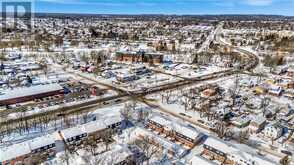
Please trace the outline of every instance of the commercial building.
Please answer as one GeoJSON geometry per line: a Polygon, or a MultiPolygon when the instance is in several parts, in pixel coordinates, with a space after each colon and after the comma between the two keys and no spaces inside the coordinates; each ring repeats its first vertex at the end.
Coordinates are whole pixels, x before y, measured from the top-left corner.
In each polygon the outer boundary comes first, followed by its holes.
{"type": "Polygon", "coordinates": [[[62,86],[58,84],[48,84],[44,85],[39,85],[28,87],[18,88],[5,90],[0,93],[0,106],[7,105],[9,105],[24,102],[45,97],[61,94],[65,91],[64,90],[62,86]]]}
{"type": "Polygon", "coordinates": [[[119,61],[125,62],[138,63],[152,63],[156,64],[164,62],[163,61],[163,55],[158,53],[146,53],[143,51],[134,52],[128,51],[119,51],[121,52],[116,52],[116,59],[119,61]]]}

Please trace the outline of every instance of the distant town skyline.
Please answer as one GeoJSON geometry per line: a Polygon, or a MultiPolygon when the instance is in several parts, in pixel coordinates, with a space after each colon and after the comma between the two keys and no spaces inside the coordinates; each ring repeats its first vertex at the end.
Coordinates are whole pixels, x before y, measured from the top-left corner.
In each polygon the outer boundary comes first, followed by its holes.
{"type": "Polygon", "coordinates": [[[178,15],[187,14],[259,14],[282,15],[290,16],[294,16],[294,0],[35,0],[35,12],[48,13],[76,13],[99,14],[180,14],[178,15]]]}

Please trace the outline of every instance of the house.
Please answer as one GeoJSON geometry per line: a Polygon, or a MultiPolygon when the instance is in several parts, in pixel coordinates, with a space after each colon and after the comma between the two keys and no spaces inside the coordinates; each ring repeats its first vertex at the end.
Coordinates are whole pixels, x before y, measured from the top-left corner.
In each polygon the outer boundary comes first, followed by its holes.
{"type": "Polygon", "coordinates": [[[226,154],[230,151],[230,147],[225,143],[219,140],[212,138],[208,138],[203,145],[204,150],[203,151],[201,155],[206,158],[209,159],[213,160],[213,159],[225,164],[233,164],[233,161],[228,159],[228,154],[226,154]]]}
{"type": "Polygon", "coordinates": [[[234,145],[218,139],[211,137],[210,137],[204,142],[203,147],[204,148],[201,154],[201,156],[207,158],[205,159],[214,160],[222,164],[231,165],[254,165],[258,164],[267,165],[277,165],[280,160],[279,158],[275,159],[274,160],[265,158],[258,155],[255,151],[251,152],[248,151],[242,148],[240,148],[234,145]]]}
{"type": "Polygon", "coordinates": [[[44,85],[39,85],[28,87],[18,88],[5,90],[1,92],[5,94],[0,95],[0,105],[9,105],[24,102],[29,101],[40,98],[56,95],[61,94],[65,91],[64,90],[62,86],[58,84],[48,84],[44,85]]]}
{"type": "Polygon", "coordinates": [[[249,117],[245,116],[238,116],[240,117],[233,118],[232,123],[234,125],[238,127],[239,128],[243,128],[249,125],[250,121],[249,117]]]}
{"type": "Polygon", "coordinates": [[[83,128],[82,124],[81,126],[80,124],[79,126],[66,129],[59,131],[60,136],[61,136],[64,141],[65,142],[69,144],[80,144],[81,141],[87,137],[87,134],[83,128]]]}
{"type": "Polygon", "coordinates": [[[287,71],[287,76],[292,77],[294,77],[294,68],[290,67],[292,68],[288,68],[287,71]]]}
{"type": "Polygon", "coordinates": [[[27,141],[3,148],[0,148],[0,164],[10,164],[23,163],[28,159],[33,156],[37,156],[47,154],[45,155],[51,156],[56,153],[56,142],[61,140],[67,143],[68,147],[72,147],[75,145],[81,144],[83,140],[96,140],[100,137],[98,135],[103,131],[107,129],[115,129],[120,126],[123,119],[119,116],[113,116],[110,118],[104,118],[98,121],[93,121],[79,126],[66,129],[59,131],[27,141]]]}
{"type": "Polygon", "coordinates": [[[137,127],[133,132],[133,136],[140,139],[145,138],[147,138],[151,140],[154,145],[158,146],[158,149],[162,149],[166,150],[168,155],[172,157],[182,158],[188,151],[188,149],[183,147],[182,145],[175,143],[175,141],[169,137],[167,137],[163,134],[158,134],[158,132],[156,132],[148,130],[141,128],[137,127]]]}
{"type": "Polygon", "coordinates": [[[117,115],[113,115],[113,116],[107,118],[103,120],[104,125],[108,128],[113,129],[117,129],[121,127],[123,122],[124,122],[124,120],[121,116],[117,115]]]}
{"type": "Polygon", "coordinates": [[[31,152],[30,148],[29,143],[18,143],[20,144],[15,144],[6,148],[1,148],[0,151],[0,164],[4,164],[2,165],[9,164],[15,164],[23,162],[28,158],[29,158],[30,152],[31,152]]]}
{"type": "Polygon", "coordinates": [[[291,89],[292,88],[293,90],[294,86],[294,81],[290,78],[282,78],[278,80],[278,86],[279,86],[286,89],[291,89]]]}
{"type": "Polygon", "coordinates": [[[283,88],[279,86],[273,85],[272,84],[268,90],[268,93],[275,96],[280,96],[282,94],[283,90],[283,88]]]}
{"type": "Polygon", "coordinates": [[[203,135],[203,134],[198,132],[198,131],[191,128],[169,120],[161,116],[153,116],[149,118],[147,122],[147,127],[159,133],[165,134],[167,137],[180,143],[184,145],[189,148],[191,148],[193,147],[202,139],[203,135]]]}
{"type": "Polygon", "coordinates": [[[79,126],[66,129],[59,131],[59,133],[63,140],[67,143],[73,145],[78,145],[89,136],[92,136],[107,129],[116,129],[120,127],[122,123],[123,119],[119,116],[113,116],[110,118],[104,118],[97,121],[90,122],[79,126]]]}
{"type": "Polygon", "coordinates": [[[30,145],[31,153],[33,154],[37,154],[43,152],[47,152],[49,154],[54,154],[55,150],[55,142],[57,138],[58,134],[56,133],[52,133],[54,134],[50,134],[36,138],[30,141],[30,145]]]}
{"type": "Polygon", "coordinates": [[[201,140],[203,136],[203,134],[198,132],[195,130],[189,128],[189,127],[178,124],[173,124],[174,128],[175,140],[178,141],[183,144],[189,148],[191,148],[195,146],[201,140]]]}
{"type": "Polygon", "coordinates": [[[27,141],[9,146],[5,148],[1,148],[0,151],[0,164],[16,164],[20,163],[20,164],[24,162],[34,155],[34,156],[38,156],[40,154],[44,155],[45,154],[50,155],[54,155],[55,153],[55,141],[57,138],[57,133],[52,133],[54,134],[50,134],[43,136],[27,141]]]}
{"type": "Polygon", "coordinates": [[[240,86],[246,87],[250,87],[250,88],[254,87],[258,85],[258,80],[256,79],[251,79],[249,80],[245,79],[241,79],[240,82],[240,86]]]}
{"type": "Polygon", "coordinates": [[[189,160],[189,165],[217,165],[217,163],[210,161],[206,159],[201,156],[196,155],[192,157],[193,158],[189,160]]]}
{"type": "Polygon", "coordinates": [[[258,86],[254,88],[253,92],[256,94],[261,95],[266,93],[267,91],[267,89],[261,86],[258,86]]]}
{"type": "Polygon", "coordinates": [[[263,130],[266,124],[266,119],[262,116],[256,116],[254,117],[253,117],[248,127],[249,127],[249,132],[253,134],[258,133],[263,130]]]}
{"type": "Polygon", "coordinates": [[[100,139],[100,133],[101,133],[107,129],[107,128],[104,124],[103,122],[90,122],[85,124],[84,125],[84,130],[87,134],[87,140],[92,140],[92,142],[96,141],[100,139]]]}
{"type": "Polygon", "coordinates": [[[293,107],[289,105],[287,106],[289,107],[283,108],[277,113],[277,118],[287,122],[291,121],[294,117],[294,107],[293,107]]]}
{"type": "Polygon", "coordinates": [[[271,124],[267,125],[263,131],[265,137],[272,139],[275,139],[273,140],[277,139],[282,136],[283,132],[283,127],[282,127],[277,123],[273,123],[275,124],[271,124]]]}

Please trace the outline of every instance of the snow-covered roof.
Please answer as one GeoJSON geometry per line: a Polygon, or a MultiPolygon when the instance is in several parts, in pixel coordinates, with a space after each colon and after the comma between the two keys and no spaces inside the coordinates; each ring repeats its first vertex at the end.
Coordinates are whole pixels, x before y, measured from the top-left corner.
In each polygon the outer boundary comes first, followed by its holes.
{"type": "Polygon", "coordinates": [[[122,121],[124,119],[120,116],[113,116],[110,118],[105,118],[103,122],[104,122],[105,125],[108,126],[122,121]]]}
{"type": "Polygon", "coordinates": [[[271,160],[267,158],[263,158],[261,157],[256,153],[250,153],[241,148],[238,147],[234,145],[223,141],[212,137],[209,137],[204,143],[204,145],[207,145],[225,153],[226,154],[230,157],[234,157],[235,162],[236,161],[241,161],[239,160],[245,161],[251,165],[273,165],[278,163],[273,161],[275,160],[271,160]]]}
{"type": "Polygon", "coordinates": [[[64,88],[60,85],[58,84],[48,84],[44,85],[36,85],[36,86],[20,88],[10,89],[3,91],[2,90],[3,95],[0,95],[0,101],[1,101],[18,98],[23,97],[31,96],[41,94],[56,91],[61,90],[64,88]]]}
{"type": "Polygon", "coordinates": [[[266,118],[260,115],[258,116],[253,116],[253,119],[252,117],[251,123],[255,123],[259,125],[265,122],[266,122],[266,118]]]}
{"type": "Polygon", "coordinates": [[[150,120],[159,124],[165,127],[173,130],[187,137],[192,139],[196,139],[199,135],[199,132],[186,126],[180,124],[169,120],[161,116],[155,115],[157,116],[153,116],[148,120],[150,120]]]}
{"type": "Polygon", "coordinates": [[[233,152],[233,150],[234,148],[228,144],[220,140],[210,137],[211,138],[206,138],[208,139],[204,142],[204,146],[205,145],[209,146],[215,149],[217,149],[225,153],[229,153],[233,152]]]}
{"type": "Polygon", "coordinates": [[[57,135],[59,134],[55,133],[52,133],[54,134],[50,134],[40,137],[36,138],[30,141],[29,140],[30,149],[33,150],[38,149],[42,147],[50,145],[55,143],[56,138],[57,140],[57,135]]]}
{"type": "Polygon", "coordinates": [[[177,144],[168,140],[167,139],[160,136],[156,134],[155,134],[152,132],[145,129],[139,128],[137,128],[136,131],[140,135],[144,134],[142,135],[149,137],[147,138],[152,138],[159,144],[164,148],[168,150],[170,150],[176,153],[177,156],[181,157],[181,155],[183,155],[187,150],[180,145],[177,144]]]}
{"type": "Polygon", "coordinates": [[[151,116],[153,117],[149,118],[149,120],[157,123],[163,126],[168,126],[171,122],[164,118],[160,116],[151,116]]]}
{"type": "Polygon", "coordinates": [[[83,128],[85,132],[90,133],[97,132],[95,131],[101,130],[106,128],[105,124],[102,122],[103,123],[99,122],[90,122],[88,123],[83,125],[83,128]]]}
{"type": "Polygon", "coordinates": [[[86,133],[83,127],[83,125],[79,125],[79,126],[66,129],[62,130],[61,133],[64,139],[67,139],[81,135],[85,133],[86,133]]]}
{"type": "Polygon", "coordinates": [[[195,156],[194,155],[190,161],[190,165],[217,165],[217,163],[215,163],[204,158],[200,156],[196,155],[195,156]]]}
{"type": "MultiPolygon", "coordinates": [[[[27,141],[4,148],[0,148],[0,162],[10,160],[23,155],[30,154],[32,150],[38,149],[45,146],[55,143],[56,140],[60,138],[58,132],[54,132],[53,134],[50,134],[27,141]]],[[[100,120],[87,123],[79,126],[61,130],[61,133],[64,138],[67,139],[81,135],[85,133],[90,133],[107,128],[107,126],[118,122],[122,121],[122,117],[115,115],[117,116],[107,117],[108,118],[102,117],[100,120]]]]}
{"type": "Polygon", "coordinates": [[[153,134],[152,137],[155,138],[156,141],[166,149],[174,152],[178,155],[176,156],[180,156],[181,158],[181,154],[182,155],[187,151],[184,148],[177,144],[167,140],[166,139],[159,136],[157,136],[153,134]]]}
{"type": "Polygon", "coordinates": [[[28,143],[18,143],[20,144],[15,144],[11,146],[3,148],[0,149],[0,162],[2,162],[10,160],[15,158],[18,157],[28,154],[31,152],[30,147],[28,143]]]}
{"type": "Polygon", "coordinates": [[[110,117],[103,117],[98,120],[90,122],[85,124],[70,128],[62,130],[61,131],[62,136],[66,139],[67,139],[81,135],[85,133],[92,133],[106,128],[111,125],[122,121],[124,119],[120,116],[112,116],[110,117]]]}
{"type": "Polygon", "coordinates": [[[196,131],[185,126],[184,126],[177,124],[172,125],[174,126],[174,130],[179,133],[181,133],[181,134],[186,136],[187,137],[192,139],[196,139],[199,135],[199,132],[196,132],[196,131]]]}

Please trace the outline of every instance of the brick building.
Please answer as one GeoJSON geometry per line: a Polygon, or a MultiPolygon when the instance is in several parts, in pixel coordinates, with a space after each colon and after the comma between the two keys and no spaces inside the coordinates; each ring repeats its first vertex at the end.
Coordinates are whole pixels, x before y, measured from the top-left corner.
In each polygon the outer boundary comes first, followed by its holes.
{"type": "Polygon", "coordinates": [[[154,53],[146,53],[143,51],[133,52],[129,51],[125,51],[123,52],[116,52],[116,60],[123,62],[140,63],[149,63],[158,64],[163,62],[163,56],[162,54],[154,53]]]}

